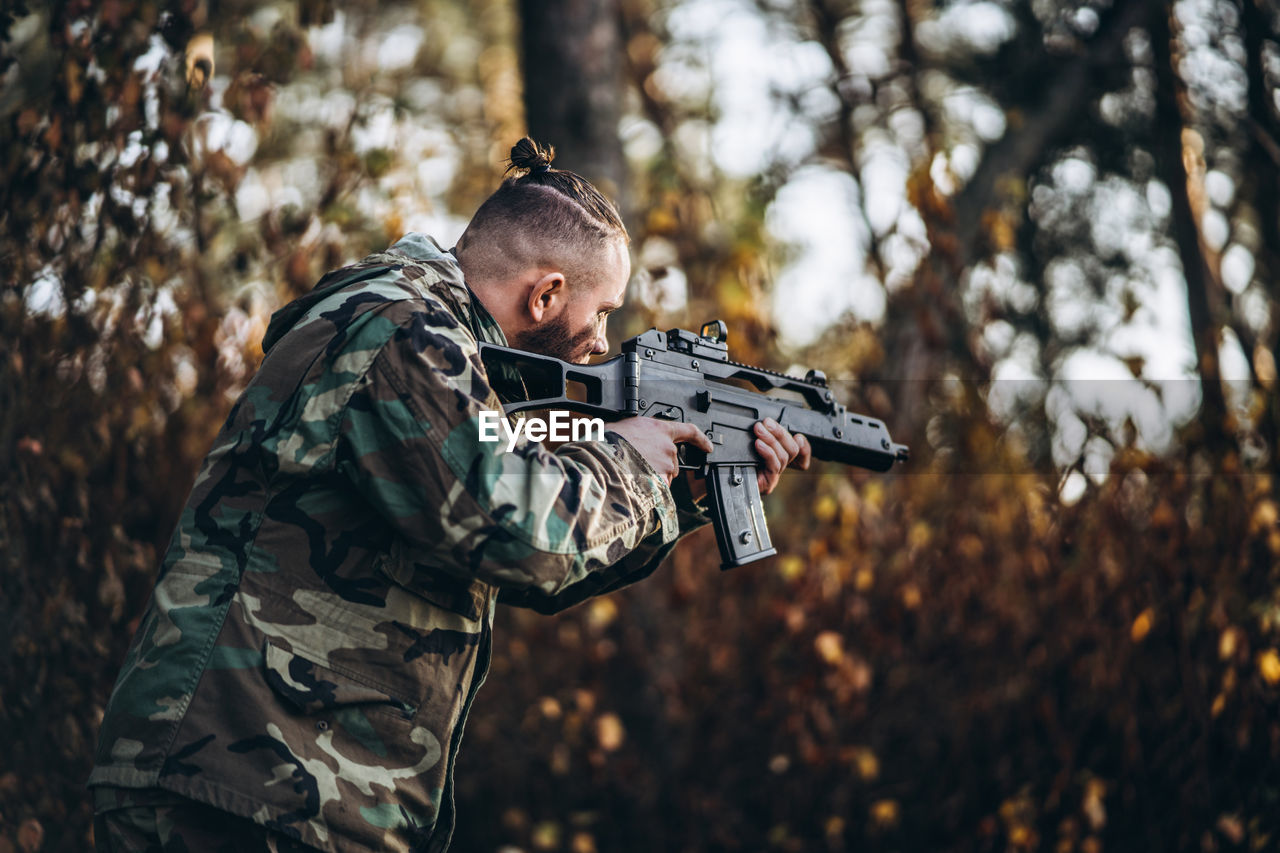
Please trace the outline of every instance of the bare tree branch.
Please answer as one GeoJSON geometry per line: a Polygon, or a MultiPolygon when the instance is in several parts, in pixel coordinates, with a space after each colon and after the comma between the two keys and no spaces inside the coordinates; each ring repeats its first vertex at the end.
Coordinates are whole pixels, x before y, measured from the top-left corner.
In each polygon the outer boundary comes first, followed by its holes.
{"type": "MultiPolygon", "coordinates": [[[[1056,66],[1056,73],[1049,73],[1038,107],[1009,117],[1008,129],[999,141],[987,149],[977,169],[954,203],[959,267],[965,268],[981,254],[978,243],[983,214],[998,201],[998,185],[1004,175],[1029,175],[1045,158],[1054,143],[1078,124],[1081,111],[1088,108],[1093,94],[1091,78],[1096,69],[1115,63],[1122,55],[1124,37],[1142,21],[1143,3],[1138,0],[1128,0],[1119,4],[1103,20],[1097,33],[1082,52],[1063,64],[1061,59],[1045,58],[1046,65],[1056,66]]],[[[1050,69],[1024,69],[1016,73],[1039,75],[1050,69]]]]}

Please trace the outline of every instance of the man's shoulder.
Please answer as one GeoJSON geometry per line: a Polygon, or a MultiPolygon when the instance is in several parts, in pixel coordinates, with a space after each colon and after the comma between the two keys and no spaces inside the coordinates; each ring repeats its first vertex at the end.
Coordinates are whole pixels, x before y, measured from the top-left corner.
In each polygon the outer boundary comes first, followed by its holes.
{"type": "Polygon", "coordinates": [[[290,334],[307,350],[315,345],[316,338],[342,338],[344,348],[350,346],[376,316],[378,328],[368,330],[385,340],[396,327],[459,329],[474,339],[471,305],[456,260],[422,235],[408,235],[387,249],[326,274],[313,290],[289,303],[274,314],[263,345],[266,352],[290,334]]]}
{"type": "Polygon", "coordinates": [[[465,282],[461,269],[452,253],[441,248],[438,242],[425,234],[409,232],[384,251],[375,253],[330,274],[337,291],[341,292],[340,305],[354,307],[370,301],[397,302],[383,310],[397,325],[459,330],[470,338],[475,339],[474,318],[479,308],[465,282]]]}

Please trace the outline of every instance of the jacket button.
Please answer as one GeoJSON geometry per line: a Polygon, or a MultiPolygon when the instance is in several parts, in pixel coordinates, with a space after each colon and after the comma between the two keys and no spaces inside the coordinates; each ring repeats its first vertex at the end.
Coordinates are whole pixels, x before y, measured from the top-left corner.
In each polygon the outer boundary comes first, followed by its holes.
{"type": "Polygon", "coordinates": [[[326,720],[321,720],[316,723],[316,729],[322,732],[329,730],[329,724],[326,720]]]}

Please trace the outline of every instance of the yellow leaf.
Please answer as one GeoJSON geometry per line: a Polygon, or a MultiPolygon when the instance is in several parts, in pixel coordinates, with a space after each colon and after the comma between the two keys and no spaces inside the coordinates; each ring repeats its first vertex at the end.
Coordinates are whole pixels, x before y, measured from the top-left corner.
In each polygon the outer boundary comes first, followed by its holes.
{"type": "Polygon", "coordinates": [[[1082,809],[1092,829],[1097,831],[1104,827],[1106,820],[1106,814],[1104,803],[1106,788],[1105,782],[1097,778],[1087,781],[1082,805],[1082,809]]]}
{"type": "Polygon", "coordinates": [[[596,721],[596,735],[601,748],[608,752],[616,751],[622,744],[625,738],[625,730],[619,717],[612,713],[604,713],[596,721]]]}
{"type": "Polygon", "coordinates": [[[1147,636],[1151,629],[1153,618],[1153,612],[1151,608],[1147,608],[1140,613],[1131,626],[1131,639],[1135,642],[1140,642],[1147,636]]]}
{"type": "Polygon", "coordinates": [[[551,821],[545,821],[538,824],[535,828],[532,835],[532,842],[535,849],[542,850],[552,850],[560,847],[561,830],[559,824],[551,821]]]}
{"type": "Polygon", "coordinates": [[[1280,656],[1275,649],[1269,649],[1258,655],[1258,664],[1259,670],[1264,680],[1271,685],[1275,685],[1280,682],[1280,656]]]}
{"type": "Polygon", "coordinates": [[[842,637],[834,631],[823,631],[814,639],[814,646],[819,655],[827,664],[836,665],[841,661],[844,655],[842,637]]]}
{"type": "Polygon", "coordinates": [[[1251,520],[1250,527],[1251,532],[1257,532],[1274,527],[1280,514],[1275,503],[1269,500],[1265,500],[1258,503],[1254,510],[1251,520]]]}
{"type": "Polygon", "coordinates": [[[879,764],[876,756],[870,749],[863,749],[858,752],[856,760],[857,768],[860,777],[866,781],[872,781],[878,777],[879,771],[879,764]]]}
{"type": "Polygon", "coordinates": [[[618,612],[617,606],[612,599],[605,597],[593,599],[588,612],[588,625],[595,630],[602,630],[614,621],[618,612]]]}
{"type": "Polygon", "coordinates": [[[1277,372],[1275,359],[1271,351],[1264,344],[1258,344],[1254,351],[1254,362],[1255,372],[1260,383],[1268,391],[1272,390],[1276,380],[1277,372]]]}
{"type": "Polygon", "coordinates": [[[823,523],[831,521],[835,516],[838,510],[838,506],[834,497],[828,494],[823,494],[815,503],[813,511],[814,517],[818,522],[823,523]]]}
{"type": "Polygon", "coordinates": [[[881,828],[890,828],[896,825],[899,819],[900,811],[898,803],[892,799],[883,799],[873,803],[870,809],[871,820],[874,825],[881,828]]]}
{"type": "Polygon", "coordinates": [[[783,557],[779,560],[778,567],[779,574],[787,581],[793,581],[799,578],[803,574],[805,567],[805,563],[803,559],[797,555],[791,554],[783,557]]]}
{"type": "Polygon", "coordinates": [[[868,568],[860,568],[855,575],[855,589],[859,592],[865,592],[871,589],[874,584],[874,574],[872,570],[868,568]]]}
{"type": "Polygon", "coordinates": [[[989,213],[983,217],[983,225],[993,246],[999,250],[1007,250],[1015,244],[1015,231],[1009,217],[995,213],[989,213]]]}
{"type": "Polygon", "coordinates": [[[70,60],[65,64],[65,78],[67,86],[67,99],[72,106],[76,105],[82,97],[84,89],[83,79],[84,75],[84,67],[77,62],[70,60]]]}
{"type": "Polygon", "coordinates": [[[1245,835],[1245,828],[1239,816],[1231,814],[1224,814],[1219,817],[1216,825],[1220,832],[1234,845],[1238,845],[1243,842],[1245,835]]]}
{"type": "Polygon", "coordinates": [[[1225,660],[1229,659],[1234,656],[1240,645],[1241,633],[1236,627],[1232,626],[1224,630],[1221,635],[1219,645],[1219,653],[1220,659],[1225,660]]]}
{"type": "Polygon", "coordinates": [[[674,232],[679,227],[679,221],[671,211],[661,207],[657,207],[650,210],[646,229],[651,233],[660,235],[674,232]]]}

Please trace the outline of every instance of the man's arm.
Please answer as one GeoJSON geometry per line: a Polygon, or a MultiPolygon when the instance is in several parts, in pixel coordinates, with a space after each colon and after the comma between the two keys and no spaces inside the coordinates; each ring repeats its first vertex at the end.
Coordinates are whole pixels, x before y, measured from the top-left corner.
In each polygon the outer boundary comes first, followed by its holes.
{"type": "Polygon", "coordinates": [[[677,509],[678,533],[676,540],[664,541],[658,533],[652,534],[604,572],[597,572],[557,594],[549,594],[532,587],[516,589],[507,587],[500,590],[499,603],[527,608],[545,614],[556,613],[580,603],[588,598],[612,592],[644,579],[653,573],[667,557],[680,538],[710,522],[705,508],[692,497],[686,476],[680,475],[672,482],[671,489],[677,509]]]}
{"type": "Polygon", "coordinates": [[[337,468],[392,525],[417,561],[454,575],[536,595],[557,596],[580,582],[597,591],[619,584],[627,569],[609,570],[642,543],[655,551],[673,543],[680,532],[677,506],[665,481],[631,443],[612,433],[605,441],[567,444],[554,453],[524,440],[509,453],[504,442],[480,442],[478,424],[481,410],[501,410],[479,363],[474,340],[447,315],[427,308],[407,317],[361,378],[340,418],[337,468]]]}
{"type": "MultiPolygon", "coordinates": [[[[612,592],[643,579],[653,573],[674,547],[677,541],[664,542],[656,534],[645,540],[613,566],[609,572],[597,574],[556,595],[548,595],[532,588],[500,590],[500,603],[525,607],[544,613],[554,613],[575,605],[592,596],[612,592]]],[[[789,465],[808,470],[812,451],[803,436],[793,436],[770,418],[756,425],[756,448],[760,456],[759,487],[762,494],[769,494],[775,488],[783,469],[789,465]]],[[[704,504],[705,486],[686,471],[672,479],[671,489],[677,508],[680,538],[710,522],[710,517],[704,504]]]]}

